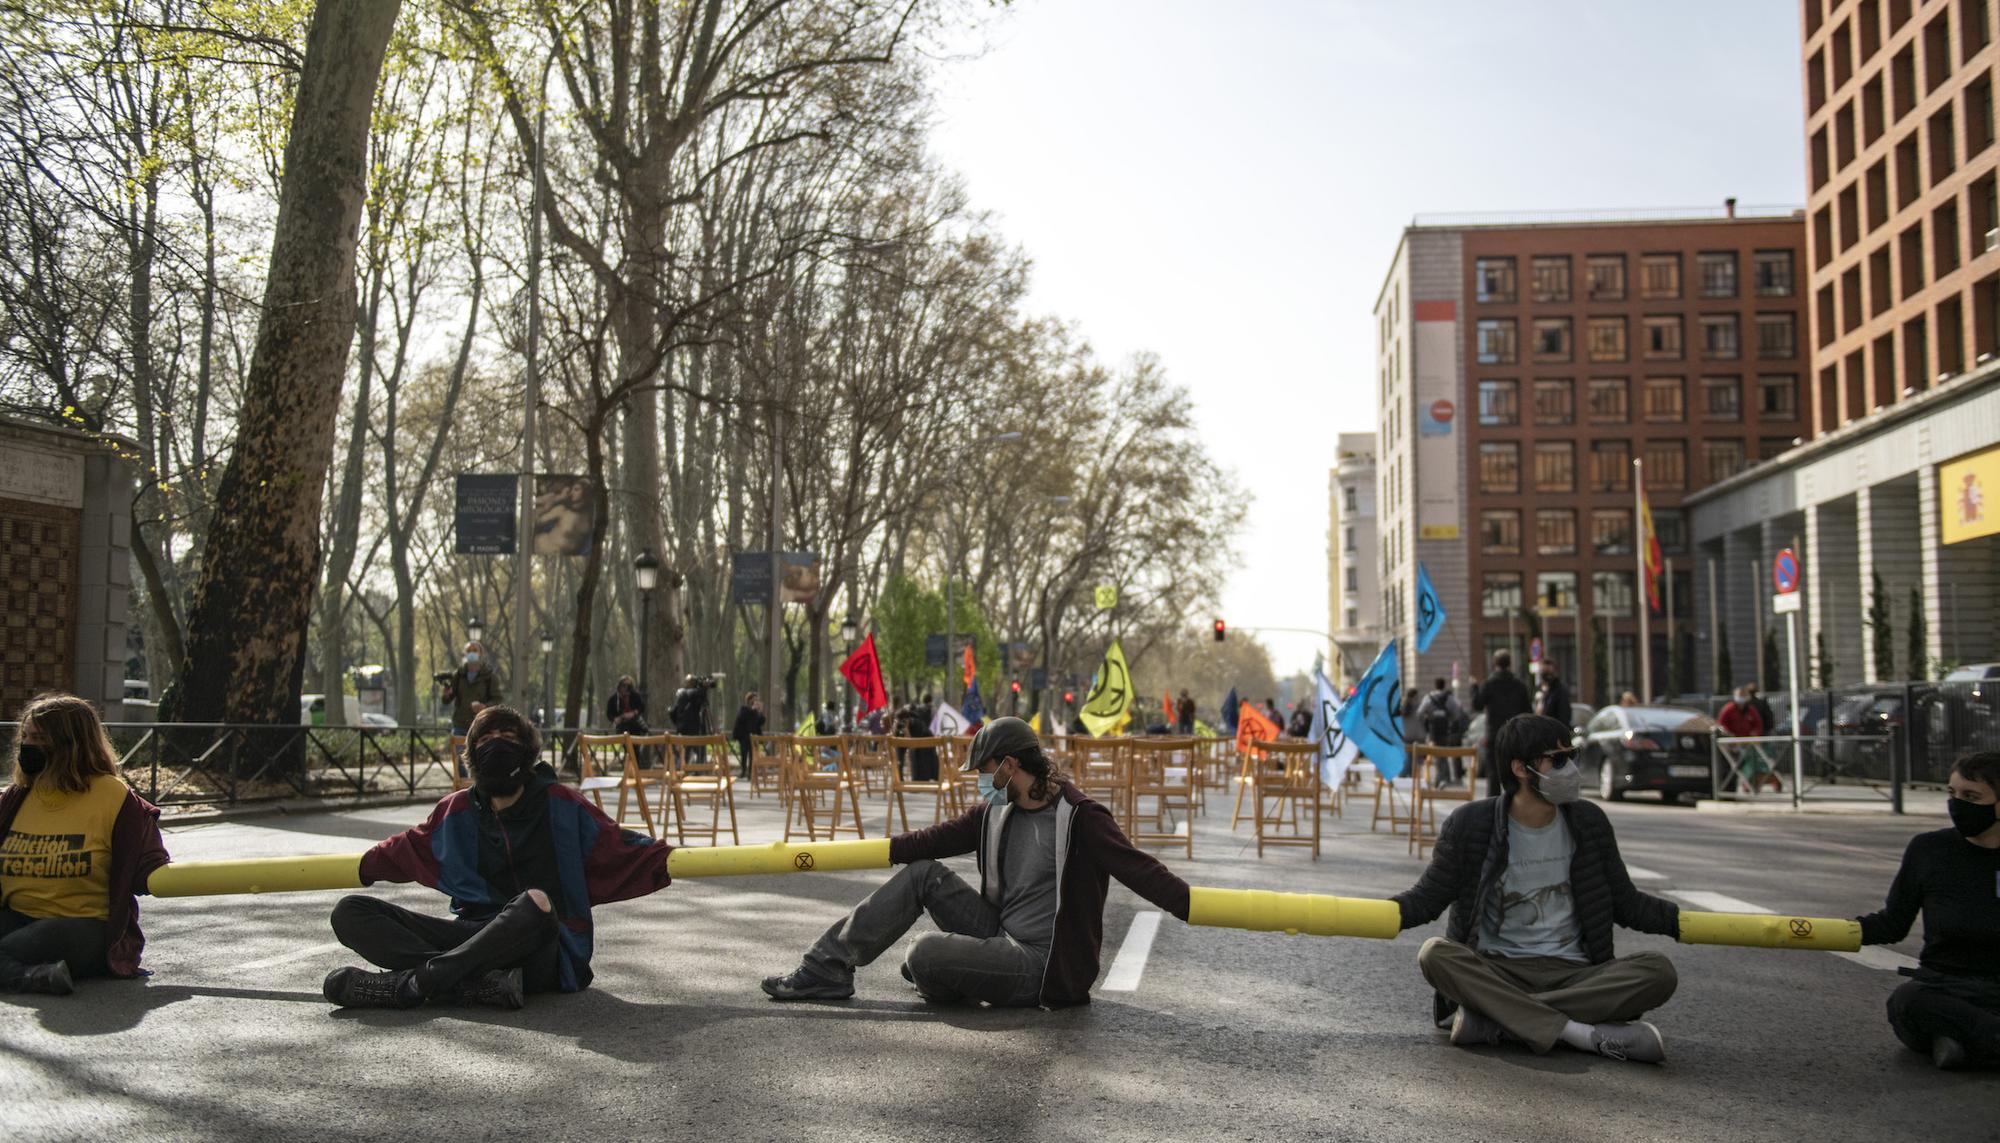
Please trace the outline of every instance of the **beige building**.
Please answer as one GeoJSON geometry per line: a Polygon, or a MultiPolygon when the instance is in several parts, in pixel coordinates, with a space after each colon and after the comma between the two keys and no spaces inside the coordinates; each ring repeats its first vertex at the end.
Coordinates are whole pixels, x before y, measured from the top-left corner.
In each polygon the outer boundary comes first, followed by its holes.
{"type": "Polygon", "coordinates": [[[1336,466],[1329,471],[1329,528],[1327,538],[1329,593],[1329,629],[1333,637],[1328,675],[1339,686],[1354,682],[1379,652],[1383,638],[1379,607],[1379,563],[1377,553],[1375,435],[1371,433],[1342,433],[1337,438],[1336,466]]]}

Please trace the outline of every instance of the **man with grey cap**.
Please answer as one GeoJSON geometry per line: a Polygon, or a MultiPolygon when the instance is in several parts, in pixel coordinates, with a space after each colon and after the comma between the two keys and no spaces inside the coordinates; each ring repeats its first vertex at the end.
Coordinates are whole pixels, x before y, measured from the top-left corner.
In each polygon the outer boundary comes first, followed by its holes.
{"type": "Polygon", "coordinates": [[[1056,1007],[1087,1002],[1099,970],[1105,897],[1112,877],[1173,916],[1187,920],[1190,888],[1155,858],[1134,848],[1105,807],[1086,797],[1058,771],[1025,721],[1004,716],[989,723],[973,738],[963,771],[977,771],[982,802],[955,819],[891,839],[890,860],[904,867],[822,935],[793,972],[764,980],[763,989],[777,1000],[842,999],[853,996],[853,970],[874,961],[928,912],[940,931],[922,934],[910,945],[901,973],[930,1002],[985,1001],[995,1005],[1056,1007]],[[975,852],[981,881],[977,890],[941,863],[941,859],[975,852]]]}

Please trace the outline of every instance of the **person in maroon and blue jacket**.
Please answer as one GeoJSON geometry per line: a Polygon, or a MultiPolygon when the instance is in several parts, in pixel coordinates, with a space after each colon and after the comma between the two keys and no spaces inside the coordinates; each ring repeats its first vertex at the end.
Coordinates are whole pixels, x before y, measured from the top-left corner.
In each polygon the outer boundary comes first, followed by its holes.
{"type": "Polygon", "coordinates": [[[521,1008],[526,993],[580,991],[592,981],[592,906],[644,896],[668,885],[668,844],[622,829],[537,760],[540,746],[534,726],[513,708],[492,705],[474,717],[466,739],[476,783],[441,800],[424,823],[373,846],[359,864],[362,882],[418,882],[448,894],[454,916],[441,919],[365,895],[349,895],[336,904],[331,919],[336,938],[384,972],[344,966],[328,974],[322,991],[329,1001],[343,1007],[411,1008],[427,1001],[521,1008]]]}

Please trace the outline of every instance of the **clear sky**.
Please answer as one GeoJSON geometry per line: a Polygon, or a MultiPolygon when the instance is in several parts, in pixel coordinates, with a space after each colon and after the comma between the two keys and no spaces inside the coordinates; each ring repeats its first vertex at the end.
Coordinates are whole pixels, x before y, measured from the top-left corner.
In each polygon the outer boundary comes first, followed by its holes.
{"type": "MultiPolygon", "coordinates": [[[[1372,306],[1402,228],[1421,212],[1711,206],[1732,195],[1745,205],[1803,204],[1805,193],[1797,0],[1532,0],[1514,3],[1397,1],[1192,3],[1187,0],[1017,0],[986,27],[986,52],[941,66],[937,154],[966,178],[973,201],[1035,260],[1033,307],[1072,320],[1109,361],[1151,349],[1194,397],[1212,449],[1255,499],[1221,611],[1233,627],[1326,627],[1326,486],[1336,432],[1374,430],[1372,306]]],[[[1323,638],[1269,635],[1279,673],[1308,667],[1323,638]]]]}

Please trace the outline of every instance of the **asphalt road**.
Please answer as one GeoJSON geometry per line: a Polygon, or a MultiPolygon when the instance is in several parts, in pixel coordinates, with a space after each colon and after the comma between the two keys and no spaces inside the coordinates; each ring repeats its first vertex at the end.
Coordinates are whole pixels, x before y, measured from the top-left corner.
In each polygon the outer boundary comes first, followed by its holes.
{"type": "MultiPolygon", "coordinates": [[[[348,960],[325,924],[332,893],[144,901],[149,981],[86,983],[74,998],[0,997],[0,1118],[6,1139],[682,1139],[807,1140],[1169,1139],[1980,1140],[2000,1139],[2000,1073],[1941,1074],[1894,1042],[1882,1015],[1896,959],[1688,946],[1621,930],[1619,950],[1670,950],[1680,973],[1680,993],[1653,1017],[1666,1035],[1669,1063],[1658,1067],[1516,1048],[1454,1049],[1428,1024],[1429,994],[1414,966],[1416,947],[1443,922],[1389,941],[1295,937],[1161,924],[1134,987],[1061,1012],[928,1007],[898,976],[893,954],[860,975],[852,1002],[785,1006],[765,999],[757,980],[790,967],[807,942],[885,875],[873,871],[683,882],[651,897],[598,910],[597,984],[580,995],[534,998],[525,1011],[334,1012],[318,994],[322,975],[348,960]]],[[[1905,839],[1937,819],[1729,817],[1630,802],[1611,808],[1626,858],[1650,891],[1815,915],[1851,915],[1879,904],[1905,839]]],[[[1215,806],[1196,826],[1196,860],[1166,859],[1193,883],[1384,897],[1414,881],[1421,864],[1351,806],[1316,863],[1302,851],[1274,851],[1263,860],[1215,806]]],[[[179,859],[357,850],[423,815],[411,807],[178,827],[168,840],[179,859]]],[[[1105,925],[1107,970],[1146,903],[1114,884],[1105,925]]],[[[745,807],[745,842],[777,836],[769,798],[745,807]]],[[[422,888],[381,888],[393,901],[442,910],[443,898],[422,888]]]]}

